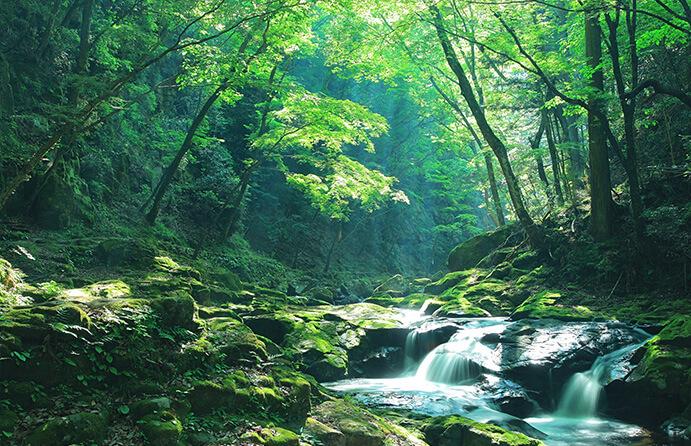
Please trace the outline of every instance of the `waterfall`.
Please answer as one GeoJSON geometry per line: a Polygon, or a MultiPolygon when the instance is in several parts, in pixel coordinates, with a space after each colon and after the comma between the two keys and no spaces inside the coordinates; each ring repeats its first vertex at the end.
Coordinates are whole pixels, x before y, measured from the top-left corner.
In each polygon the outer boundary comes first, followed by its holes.
{"type": "Polygon", "coordinates": [[[415,376],[420,379],[432,382],[448,384],[460,384],[477,378],[486,371],[497,371],[499,367],[496,356],[491,349],[481,343],[483,337],[490,333],[501,333],[507,325],[495,319],[478,319],[454,334],[448,342],[438,346],[428,354],[418,368],[415,376]]]}
{"type": "Polygon", "coordinates": [[[624,359],[634,352],[641,344],[634,345],[625,347],[598,358],[588,371],[574,374],[566,384],[563,396],[558,407],[557,414],[561,416],[575,418],[590,418],[596,415],[600,402],[600,398],[605,385],[613,380],[613,375],[624,359]]]}

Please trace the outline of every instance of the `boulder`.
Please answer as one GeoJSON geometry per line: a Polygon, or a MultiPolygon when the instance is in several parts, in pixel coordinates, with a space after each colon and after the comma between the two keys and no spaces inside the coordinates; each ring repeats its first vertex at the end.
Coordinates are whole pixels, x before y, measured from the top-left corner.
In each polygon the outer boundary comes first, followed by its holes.
{"type": "Polygon", "coordinates": [[[35,429],[26,439],[26,444],[30,446],[38,446],[53,445],[57,446],[78,444],[83,443],[95,443],[100,444],[104,442],[107,430],[107,420],[101,415],[89,412],[83,412],[53,419],[35,429]]]}
{"type": "MultiPolygon", "coordinates": [[[[425,446],[425,444],[403,428],[390,422],[367,411],[342,400],[331,400],[323,403],[313,409],[311,416],[320,423],[342,434],[345,438],[345,446],[382,446],[386,444],[394,444],[402,446],[425,446]]],[[[338,435],[334,433],[331,437],[337,439],[338,435]]]]}
{"type": "Polygon", "coordinates": [[[626,376],[612,382],[605,388],[608,404],[605,412],[621,419],[643,425],[656,427],[691,404],[691,354],[689,350],[691,343],[691,320],[686,316],[678,316],[667,323],[661,332],[646,343],[634,358],[639,360],[633,371],[626,376]]]}
{"type": "MultiPolygon", "coordinates": [[[[458,271],[470,269],[475,267],[496,249],[505,243],[510,246],[515,246],[516,243],[520,241],[517,235],[520,231],[518,225],[507,225],[492,231],[480,234],[467,240],[453,249],[449,255],[447,262],[447,268],[451,271],[458,271]]],[[[486,266],[494,266],[504,260],[502,259],[498,261],[490,262],[486,266]]]]}
{"type": "Polygon", "coordinates": [[[477,422],[461,416],[452,415],[426,419],[421,428],[426,442],[431,445],[440,446],[457,446],[461,445],[478,446],[539,446],[544,444],[540,441],[520,433],[513,432],[497,426],[477,422]]]}

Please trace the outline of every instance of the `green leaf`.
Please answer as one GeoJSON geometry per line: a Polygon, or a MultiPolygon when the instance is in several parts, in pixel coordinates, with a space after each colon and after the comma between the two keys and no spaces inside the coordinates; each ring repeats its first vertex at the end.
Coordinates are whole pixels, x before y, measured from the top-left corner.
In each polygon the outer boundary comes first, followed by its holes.
{"type": "Polygon", "coordinates": [[[126,415],[130,412],[130,408],[126,405],[122,405],[118,408],[118,412],[124,415],[126,415]]]}

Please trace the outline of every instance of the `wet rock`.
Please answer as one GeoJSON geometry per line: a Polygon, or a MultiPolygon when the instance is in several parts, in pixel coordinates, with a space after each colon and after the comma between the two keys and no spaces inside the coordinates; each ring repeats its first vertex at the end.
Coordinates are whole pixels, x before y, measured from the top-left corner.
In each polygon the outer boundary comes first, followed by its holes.
{"type": "Polygon", "coordinates": [[[691,343],[691,321],[685,316],[680,316],[671,320],[660,333],[647,342],[640,350],[640,361],[629,375],[613,382],[605,387],[608,405],[606,413],[624,420],[648,426],[657,426],[681,411],[691,403],[691,355],[688,350],[691,343]]]}
{"type": "Polygon", "coordinates": [[[575,373],[588,370],[597,358],[629,345],[641,342],[646,338],[646,334],[616,322],[608,323],[565,323],[550,319],[531,321],[520,321],[509,326],[500,336],[498,349],[501,346],[501,374],[525,387],[527,391],[535,392],[541,407],[551,409],[552,397],[557,397],[566,381],[575,373]]]}
{"type": "Polygon", "coordinates": [[[406,353],[412,360],[416,362],[421,360],[436,347],[444,343],[448,342],[452,335],[459,330],[460,325],[446,319],[429,319],[421,322],[412,327],[411,331],[407,337],[406,344],[406,353]]]}
{"type": "Polygon", "coordinates": [[[349,376],[354,377],[383,378],[389,378],[398,376],[404,371],[405,359],[405,354],[403,348],[399,347],[380,347],[368,353],[368,355],[359,361],[351,363],[349,376]]]}

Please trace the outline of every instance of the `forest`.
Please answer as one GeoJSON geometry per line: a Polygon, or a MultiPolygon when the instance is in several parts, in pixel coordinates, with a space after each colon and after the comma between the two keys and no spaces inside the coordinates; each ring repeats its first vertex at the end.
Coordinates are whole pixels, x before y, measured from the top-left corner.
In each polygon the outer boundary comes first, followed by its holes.
{"type": "Polygon", "coordinates": [[[0,443],[10,445],[252,445],[285,446],[691,445],[691,2],[683,0],[6,0],[0,9],[0,443]]]}

